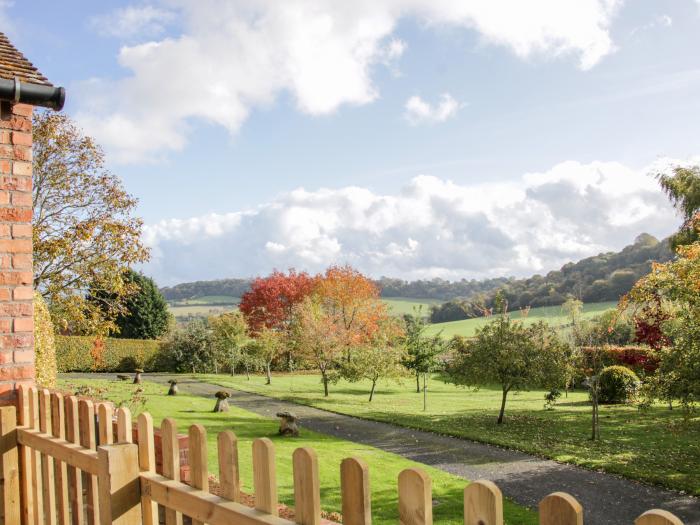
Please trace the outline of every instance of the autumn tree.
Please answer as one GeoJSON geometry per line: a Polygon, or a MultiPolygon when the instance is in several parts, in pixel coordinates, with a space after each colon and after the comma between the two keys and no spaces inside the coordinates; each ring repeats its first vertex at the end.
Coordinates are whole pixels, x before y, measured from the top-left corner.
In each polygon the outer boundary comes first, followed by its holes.
{"type": "Polygon", "coordinates": [[[349,363],[351,359],[352,348],[363,344],[379,326],[377,320],[386,316],[386,308],[379,298],[379,290],[374,282],[350,266],[331,266],[317,279],[314,293],[319,298],[326,313],[337,321],[345,343],[345,360],[349,363]]]}
{"type": "Polygon", "coordinates": [[[377,320],[375,329],[359,344],[355,348],[352,360],[344,365],[346,378],[351,381],[366,380],[370,382],[369,403],[373,400],[376,387],[380,380],[391,381],[396,381],[405,376],[407,372],[403,364],[407,356],[405,347],[403,343],[403,328],[400,320],[389,316],[385,316],[377,320]]]}
{"type": "Polygon", "coordinates": [[[105,168],[104,153],[91,137],[85,136],[66,114],[59,113],[36,112],[33,123],[33,238],[34,286],[48,302],[55,323],[59,330],[80,333],[106,333],[115,329],[114,318],[125,311],[124,300],[137,289],[125,279],[125,270],[148,259],[148,252],[141,240],[142,220],[134,216],[137,201],[124,188],[119,178],[105,168]],[[89,289],[109,297],[108,303],[100,305],[85,299],[89,289]]]}
{"type": "Polygon", "coordinates": [[[472,340],[456,340],[454,357],[447,367],[447,372],[451,381],[457,384],[475,387],[498,384],[503,392],[497,423],[503,423],[507,397],[510,392],[538,387],[552,387],[561,386],[565,379],[565,367],[566,345],[560,341],[555,330],[542,321],[526,328],[521,322],[514,322],[505,313],[479,329],[472,340]]]}
{"type": "Polygon", "coordinates": [[[316,296],[309,296],[295,306],[291,333],[293,343],[298,354],[314,363],[321,375],[324,392],[324,396],[329,396],[329,383],[335,378],[331,376],[346,347],[343,337],[343,333],[335,317],[326,312],[321,301],[316,296]]]}
{"type": "Polygon", "coordinates": [[[248,335],[248,327],[241,312],[238,311],[234,312],[229,312],[209,318],[209,325],[212,331],[213,343],[216,350],[217,362],[217,368],[226,368],[230,371],[231,375],[235,374],[236,366],[244,360],[243,352],[250,339],[248,335]]]}

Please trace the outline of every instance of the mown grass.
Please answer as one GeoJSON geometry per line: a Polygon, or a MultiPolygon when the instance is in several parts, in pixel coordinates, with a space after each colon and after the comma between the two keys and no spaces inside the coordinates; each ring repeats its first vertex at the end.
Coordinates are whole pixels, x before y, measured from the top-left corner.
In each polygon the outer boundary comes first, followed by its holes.
{"type": "Polygon", "coordinates": [[[700,495],[700,417],[697,413],[685,420],[680,409],[670,410],[660,404],[642,412],[635,406],[601,406],[600,414],[602,440],[598,442],[590,441],[590,409],[586,392],[570,392],[567,398],[562,398],[553,410],[544,410],[544,390],[510,394],[506,408],[506,421],[501,425],[495,424],[502,392],[497,388],[485,388],[475,391],[447,384],[435,377],[429,382],[427,411],[423,412],[423,395],[415,392],[415,383],[408,379],[401,385],[381,385],[371,404],[367,401],[369,384],[341,382],[331,386],[330,396],[324,399],[318,375],[283,375],[273,376],[272,385],[266,386],[263,378],[254,375],[249,381],[242,377],[204,375],[196,376],[203,380],[223,386],[285,399],[336,412],[494,444],[594,469],[600,469],[635,479],[662,485],[700,495]]]}
{"type": "Polygon", "coordinates": [[[397,298],[382,298],[382,300],[387,306],[390,312],[395,315],[414,314],[420,309],[421,315],[426,316],[430,315],[430,306],[434,304],[440,304],[442,301],[435,299],[423,299],[401,298],[395,297],[397,298]]]}
{"type": "MultiPolygon", "coordinates": [[[[461,478],[378,449],[303,429],[299,438],[282,438],[277,435],[278,420],[265,418],[233,406],[228,413],[212,413],[215,400],[181,394],[176,397],[166,396],[167,387],[144,381],[142,385],[147,401],[146,410],[151,413],[158,427],[163,417],[173,417],[177,422],[180,432],[185,432],[188,426],[195,423],[203,424],[207,430],[209,468],[212,473],[218,473],[216,454],[216,435],[223,430],[234,430],[239,440],[239,460],[243,490],[252,492],[252,470],[251,445],[254,438],[267,437],[274,442],[276,450],[276,465],[280,501],[293,507],[292,451],[298,447],[310,446],[318,453],[322,508],[331,512],[341,512],[339,464],[347,456],[360,456],[370,465],[370,480],[374,523],[385,525],[394,524],[398,522],[397,478],[400,471],[406,468],[419,466],[431,475],[434,499],[440,503],[433,508],[435,524],[462,525],[462,492],[467,482],[461,478]]],[[[59,381],[61,388],[72,391],[81,385],[88,385],[102,390],[101,397],[117,402],[128,399],[137,386],[118,381],[87,379],[69,379],[59,381]]],[[[506,521],[510,524],[535,525],[537,521],[536,512],[506,501],[505,506],[506,521]]]]}
{"type": "MultiPolygon", "coordinates": [[[[433,335],[439,333],[446,338],[450,338],[456,335],[467,337],[473,336],[478,328],[482,327],[494,318],[479,317],[470,319],[433,324],[427,328],[426,334],[433,335]]],[[[556,328],[569,322],[566,315],[561,306],[544,307],[532,308],[526,318],[517,311],[511,312],[512,320],[521,321],[527,325],[543,320],[556,328]]],[[[600,314],[616,307],[617,303],[613,302],[601,302],[584,304],[582,313],[582,317],[589,318],[600,314]]]]}

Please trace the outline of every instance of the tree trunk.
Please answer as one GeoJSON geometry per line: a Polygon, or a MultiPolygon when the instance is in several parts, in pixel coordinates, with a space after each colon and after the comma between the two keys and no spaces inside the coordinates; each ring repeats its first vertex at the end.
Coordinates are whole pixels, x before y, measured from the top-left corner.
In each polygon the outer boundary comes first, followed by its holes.
{"type": "Polygon", "coordinates": [[[375,390],[376,384],[376,380],[373,380],[369,398],[369,402],[371,402],[373,398],[373,395],[375,390]]]}
{"type": "Polygon", "coordinates": [[[420,388],[420,374],[418,370],[416,370],[416,393],[420,393],[421,389],[420,388]]]}
{"type": "Polygon", "coordinates": [[[270,385],[271,383],[271,379],[270,362],[266,363],[266,385],[270,385]]]}
{"type": "Polygon", "coordinates": [[[247,363],[245,366],[245,371],[247,380],[249,381],[250,380],[250,376],[249,367],[247,363]]]}
{"type": "Polygon", "coordinates": [[[325,372],[322,372],[322,378],[324,389],[324,397],[328,397],[329,396],[328,383],[328,378],[325,372]]]}
{"type": "Polygon", "coordinates": [[[509,389],[504,388],[502,392],[502,401],[499,414],[497,421],[497,424],[501,425],[503,421],[506,402],[506,400],[509,389]]]}

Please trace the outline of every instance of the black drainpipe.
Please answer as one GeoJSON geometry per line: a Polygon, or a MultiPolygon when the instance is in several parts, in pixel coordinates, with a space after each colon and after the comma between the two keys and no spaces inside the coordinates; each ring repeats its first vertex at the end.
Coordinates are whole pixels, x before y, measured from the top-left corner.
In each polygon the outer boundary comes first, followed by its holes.
{"type": "Polygon", "coordinates": [[[65,89],[62,87],[56,87],[45,85],[30,83],[21,81],[16,78],[11,80],[0,78],[0,101],[14,103],[23,103],[31,105],[44,107],[59,111],[63,108],[65,101],[65,89]]]}

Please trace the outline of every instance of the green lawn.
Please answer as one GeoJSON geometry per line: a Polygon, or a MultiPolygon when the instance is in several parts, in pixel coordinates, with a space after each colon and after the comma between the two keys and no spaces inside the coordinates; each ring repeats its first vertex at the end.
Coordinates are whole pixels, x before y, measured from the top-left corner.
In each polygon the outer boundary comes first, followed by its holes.
{"type": "Polygon", "coordinates": [[[169,305],[169,310],[175,318],[179,318],[191,316],[207,317],[213,315],[217,315],[237,309],[232,305],[213,305],[189,304],[187,305],[169,305]]]}
{"type": "MultiPolygon", "coordinates": [[[[433,324],[428,327],[426,331],[427,335],[433,335],[441,332],[444,337],[450,338],[455,335],[468,337],[473,336],[477,328],[481,328],[491,319],[483,317],[456,321],[433,324]]],[[[568,321],[565,313],[560,306],[552,306],[550,307],[544,307],[532,308],[527,317],[522,317],[519,311],[515,311],[511,312],[511,318],[515,320],[522,320],[524,324],[528,325],[540,321],[545,321],[554,326],[559,326],[567,323],[568,321]]],[[[603,302],[599,303],[583,304],[583,318],[589,318],[598,315],[608,310],[615,308],[617,304],[616,302],[603,302]]]]}
{"type": "Polygon", "coordinates": [[[700,495],[700,418],[698,414],[684,422],[681,410],[655,406],[643,413],[633,406],[602,406],[600,412],[602,441],[590,442],[590,409],[585,392],[573,392],[566,398],[562,397],[554,410],[544,410],[543,390],[509,395],[504,425],[495,424],[501,396],[499,389],[484,388],[474,391],[446,384],[434,377],[429,383],[428,412],[423,412],[422,395],[415,393],[415,385],[409,378],[401,385],[381,385],[372,403],[367,402],[368,384],[341,382],[331,386],[331,396],[323,398],[319,375],[274,375],[272,385],[266,386],[262,377],[254,376],[248,381],[243,377],[204,375],[199,377],[211,383],[286,399],[341,413],[482,441],[596,469],[602,469],[632,478],[662,485],[700,495]]]}
{"type": "MultiPolygon", "coordinates": [[[[466,483],[463,479],[384,451],[303,429],[299,438],[280,438],[277,434],[278,420],[265,418],[232,406],[228,413],[211,413],[215,400],[183,395],[172,397],[165,395],[167,387],[146,382],[142,386],[148,399],[146,410],[151,413],[158,427],[163,417],[176,418],[180,432],[185,432],[190,424],[199,423],[207,427],[209,467],[212,474],[218,471],[216,455],[216,434],[224,430],[232,429],[239,438],[239,459],[243,489],[251,493],[252,481],[251,443],[254,438],[269,437],[276,446],[276,463],[280,501],[291,506],[293,502],[292,453],[296,447],[309,446],[315,449],[319,457],[320,479],[322,509],[338,513],[341,509],[339,464],[347,456],[360,456],[370,465],[370,480],[374,523],[392,525],[398,522],[397,478],[400,471],[406,468],[420,466],[431,476],[434,498],[441,503],[434,507],[435,524],[462,524],[462,492],[466,483]]],[[[99,396],[117,402],[127,399],[136,386],[118,381],[77,379],[59,380],[59,387],[73,391],[80,385],[89,385],[105,390],[99,396]]],[[[505,501],[506,522],[510,524],[533,525],[537,523],[536,512],[505,501]]]]}
{"type": "Polygon", "coordinates": [[[382,300],[388,307],[391,313],[395,315],[413,314],[419,307],[422,307],[422,315],[427,316],[430,312],[430,305],[435,304],[440,304],[442,301],[435,299],[423,299],[403,298],[393,297],[391,298],[382,298],[382,300]]]}

